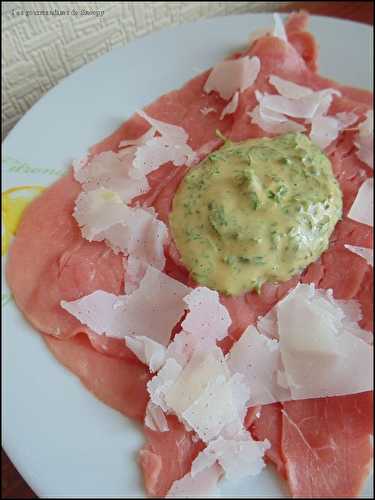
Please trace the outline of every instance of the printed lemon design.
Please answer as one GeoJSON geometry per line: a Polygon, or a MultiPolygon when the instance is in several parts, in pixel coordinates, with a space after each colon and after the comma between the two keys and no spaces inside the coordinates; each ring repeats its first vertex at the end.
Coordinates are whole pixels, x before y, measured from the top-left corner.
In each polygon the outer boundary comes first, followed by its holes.
{"type": "Polygon", "coordinates": [[[2,207],[1,211],[2,215],[2,256],[7,253],[11,239],[15,234],[23,212],[27,205],[46,188],[39,186],[17,186],[19,187],[12,188],[2,193],[2,207]]]}

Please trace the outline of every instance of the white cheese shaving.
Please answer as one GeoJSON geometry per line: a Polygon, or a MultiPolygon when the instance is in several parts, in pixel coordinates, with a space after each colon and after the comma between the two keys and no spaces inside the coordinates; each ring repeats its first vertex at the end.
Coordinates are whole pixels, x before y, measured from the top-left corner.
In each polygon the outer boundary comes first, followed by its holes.
{"type": "MultiPolygon", "coordinates": [[[[138,207],[130,207],[124,204],[118,194],[103,188],[92,191],[83,192],[78,196],[73,214],[81,228],[82,236],[90,241],[104,241],[116,252],[122,252],[158,269],[163,269],[165,264],[164,247],[168,234],[166,225],[161,221],[157,219],[153,209],[145,209],[138,207]]],[[[131,262],[140,275],[139,263],[131,262]]]]}
{"type": "MultiPolygon", "coordinates": [[[[246,381],[250,395],[250,406],[294,399],[303,399],[350,394],[372,390],[373,367],[370,334],[360,328],[357,322],[361,317],[359,305],[356,301],[338,301],[333,298],[332,291],[322,290],[315,290],[314,285],[299,284],[288,296],[274,306],[279,341],[270,339],[258,333],[256,327],[249,327],[234,345],[226,357],[228,366],[232,373],[241,373],[246,381]]],[[[263,326],[267,332],[275,330],[275,316],[272,312],[263,326]]]]}
{"type": "Polygon", "coordinates": [[[73,315],[82,323],[88,326],[96,333],[119,338],[130,336],[147,337],[165,346],[169,343],[172,329],[181,317],[184,311],[183,297],[187,295],[190,289],[181,283],[154,268],[149,266],[144,277],[141,282],[139,288],[130,295],[117,296],[100,290],[84,297],[70,302],[62,301],[61,306],[73,315]]]}
{"type": "Polygon", "coordinates": [[[139,287],[140,282],[144,276],[147,269],[147,264],[143,261],[132,255],[127,256],[129,257],[124,257],[123,262],[125,272],[124,287],[125,294],[130,294],[139,287]]]}
{"type": "Polygon", "coordinates": [[[147,139],[145,143],[140,145],[136,150],[133,165],[135,172],[141,177],[148,174],[165,163],[172,162],[175,166],[190,165],[195,161],[196,157],[195,153],[187,143],[188,139],[188,135],[182,127],[177,126],[157,120],[149,116],[144,111],[138,111],[138,114],[148,122],[151,126],[153,131],[161,134],[147,139]]]}
{"type": "Polygon", "coordinates": [[[265,451],[270,448],[270,443],[266,440],[262,442],[254,440],[248,432],[244,431],[235,439],[228,440],[220,437],[210,442],[206,448],[200,453],[192,463],[191,476],[194,477],[202,471],[211,466],[217,461],[222,468],[225,474],[225,478],[229,480],[238,480],[259,474],[265,466],[263,458],[265,451]]]}
{"type": "Polygon", "coordinates": [[[162,407],[164,411],[173,412],[190,429],[194,430],[200,438],[207,442],[217,436],[228,426],[237,422],[236,429],[240,428],[246,411],[248,390],[239,374],[230,375],[221,350],[217,347],[206,353],[195,351],[187,364],[182,369],[180,364],[173,358],[168,358],[166,363],[158,373],[148,384],[148,389],[152,401],[162,407]]]}
{"type": "Polygon", "coordinates": [[[237,371],[243,375],[248,386],[249,406],[253,406],[272,403],[280,398],[280,390],[275,379],[274,369],[280,365],[280,357],[279,342],[276,340],[272,340],[260,334],[254,326],[249,326],[243,333],[241,337],[234,345],[226,357],[227,365],[232,373],[236,373],[237,371]]]}
{"type": "Polygon", "coordinates": [[[253,85],[256,80],[259,73],[261,64],[259,58],[255,56],[250,58],[246,56],[238,59],[228,60],[218,63],[211,71],[205,84],[203,89],[207,94],[213,91],[217,91],[224,100],[230,100],[237,90],[241,92],[253,85]]]}
{"type": "Polygon", "coordinates": [[[237,90],[229,102],[224,108],[220,116],[220,120],[222,120],[225,116],[229,114],[233,114],[237,109],[239,101],[239,93],[237,90]]]}
{"type": "Polygon", "coordinates": [[[323,150],[336,139],[341,131],[348,127],[357,121],[358,117],[355,113],[347,112],[339,113],[334,116],[326,116],[322,114],[328,110],[326,108],[319,107],[311,121],[310,140],[323,150]]]}
{"type": "Polygon", "coordinates": [[[231,322],[229,314],[226,308],[220,303],[218,293],[207,288],[203,287],[197,287],[188,294],[183,300],[189,310],[182,324],[182,331],[176,334],[172,342],[169,344],[167,349],[162,345],[154,341],[147,337],[132,337],[126,338],[127,345],[136,355],[142,362],[149,366],[151,372],[157,372],[168,358],[173,358],[182,367],[186,366],[195,352],[206,352],[217,346],[215,342],[225,337],[231,322]]]}
{"type": "Polygon", "coordinates": [[[273,111],[277,112],[296,118],[304,118],[311,119],[317,111],[319,105],[327,95],[341,95],[336,89],[325,89],[310,94],[300,98],[288,98],[281,95],[271,95],[267,94],[263,96],[263,106],[273,111]]]}
{"type": "Polygon", "coordinates": [[[211,468],[206,468],[199,473],[192,477],[191,473],[188,473],[180,479],[173,482],[172,486],[166,494],[166,498],[181,498],[185,499],[192,498],[217,498],[220,496],[218,491],[217,484],[222,473],[220,467],[214,464],[211,468]]]}
{"type": "Polygon", "coordinates": [[[141,362],[147,365],[152,373],[154,373],[159,370],[165,361],[166,355],[166,349],[164,346],[148,337],[142,336],[126,336],[125,339],[126,344],[130,350],[134,353],[141,362]]]}
{"type": "Polygon", "coordinates": [[[274,26],[273,30],[272,35],[282,40],[288,44],[288,40],[284,25],[282,19],[280,15],[274,12],[273,17],[274,26]]]}
{"type": "Polygon", "coordinates": [[[350,251],[358,255],[367,261],[367,263],[373,267],[373,249],[357,246],[345,244],[344,246],[350,251]]]}
{"type": "Polygon", "coordinates": [[[374,210],[373,201],[374,196],[373,187],[373,178],[369,178],[362,184],[352,205],[347,216],[351,219],[361,223],[373,226],[373,214],[374,210]]]}
{"type": "Polygon", "coordinates": [[[259,317],[256,325],[259,332],[263,335],[271,339],[278,339],[277,316],[277,312],[275,307],[272,307],[265,316],[259,317]]]}
{"type": "Polygon", "coordinates": [[[313,93],[313,91],[311,88],[299,85],[291,81],[286,80],[279,77],[275,75],[271,75],[269,78],[269,82],[274,86],[279,94],[284,97],[293,99],[297,99],[305,97],[313,93]]]}
{"type": "Polygon", "coordinates": [[[170,430],[168,424],[167,420],[163,411],[160,406],[156,405],[151,401],[149,401],[146,408],[146,412],[144,422],[146,426],[152,430],[162,432],[166,432],[170,430]]]}
{"type": "Polygon", "coordinates": [[[101,153],[95,156],[91,160],[83,159],[78,162],[74,162],[75,179],[80,182],[84,191],[96,190],[100,187],[117,193],[123,202],[128,202],[133,198],[145,192],[149,189],[148,181],[144,175],[134,179],[133,172],[133,164],[135,148],[129,148],[126,155],[109,151],[101,153]]]}
{"type": "Polygon", "coordinates": [[[315,291],[313,285],[300,285],[277,305],[278,323],[281,355],[286,377],[289,382],[292,399],[300,399],[351,394],[372,390],[373,378],[372,347],[346,329],[345,311],[340,308],[330,292],[321,290],[315,291]]]}
{"type": "Polygon", "coordinates": [[[87,192],[81,192],[76,201],[73,215],[81,228],[82,237],[90,241],[100,241],[106,238],[102,233],[112,226],[120,223],[126,219],[131,210],[128,206],[124,204],[119,194],[102,187],[98,189],[87,192]]]}
{"type": "Polygon", "coordinates": [[[359,128],[359,132],[356,137],[355,144],[358,149],[357,154],[358,158],[372,168],[373,168],[373,110],[371,110],[366,113],[366,120],[360,124],[359,128]]]}
{"type": "MultiPolygon", "coordinates": [[[[273,118],[269,119],[264,118],[265,114],[263,111],[263,118],[260,113],[260,105],[257,105],[252,111],[248,113],[251,119],[251,122],[259,126],[263,130],[268,133],[273,134],[283,134],[291,132],[302,132],[306,129],[304,126],[292,120],[288,120],[280,122],[273,118]]],[[[274,112],[267,110],[268,115],[274,112]]]]}
{"type": "Polygon", "coordinates": [[[249,113],[252,121],[268,133],[280,134],[290,132],[300,132],[304,130],[303,126],[287,118],[288,117],[299,118],[312,123],[310,137],[313,142],[323,149],[335,139],[340,131],[356,121],[358,117],[353,113],[342,113],[334,117],[325,116],[331,104],[333,95],[342,95],[337,90],[328,88],[316,92],[311,89],[281,78],[275,75],[271,75],[269,81],[281,95],[262,94],[259,90],[255,92],[259,104],[249,113]]]}
{"type": "Polygon", "coordinates": [[[119,296],[100,290],[94,292],[75,301],[61,301],[61,307],[77,318],[83,324],[87,326],[96,333],[100,335],[108,335],[115,338],[124,338],[123,329],[123,315],[122,313],[125,302],[123,296],[119,296]]]}
{"type": "Polygon", "coordinates": [[[220,298],[218,292],[209,289],[205,287],[197,287],[183,299],[189,309],[189,311],[181,326],[185,331],[200,337],[200,345],[201,351],[205,346],[212,347],[216,346],[216,340],[220,340],[227,336],[229,326],[231,325],[231,318],[226,308],[220,302],[220,298]]]}
{"type": "Polygon", "coordinates": [[[167,352],[167,357],[174,358],[183,368],[189,362],[194,352],[199,349],[201,339],[196,335],[183,331],[182,331],[176,334],[172,342],[168,345],[167,352]]]}
{"type": "Polygon", "coordinates": [[[312,119],[311,125],[310,138],[312,142],[318,146],[322,150],[326,148],[331,142],[337,138],[340,131],[340,125],[339,121],[335,118],[331,116],[317,116],[312,119]]]}
{"type": "Polygon", "coordinates": [[[209,381],[207,386],[197,399],[182,414],[182,420],[188,424],[198,435],[203,441],[207,442],[215,438],[222,432],[226,434],[228,428],[233,432],[233,427],[236,432],[241,426],[244,414],[244,411],[239,406],[240,401],[243,408],[247,408],[248,394],[247,388],[239,374],[236,374],[227,381],[225,376],[219,375],[214,381],[209,381]]]}
{"type": "Polygon", "coordinates": [[[166,401],[166,395],[169,389],[173,386],[175,381],[181,373],[182,368],[177,361],[172,358],[168,358],[166,362],[163,366],[159,371],[157,375],[152,378],[147,384],[147,389],[150,395],[150,398],[152,402],[166,412],[170,409],[166,401]]]}

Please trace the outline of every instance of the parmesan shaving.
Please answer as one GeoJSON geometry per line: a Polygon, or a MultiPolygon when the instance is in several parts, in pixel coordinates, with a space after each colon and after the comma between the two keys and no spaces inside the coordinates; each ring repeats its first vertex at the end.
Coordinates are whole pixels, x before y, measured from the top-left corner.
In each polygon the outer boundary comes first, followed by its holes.
{"type": "Polygon", "coordinates": [[[163,411],[160,406],[156,405],[150,400],[147,405],[144,423],[148,427],[152,430],[162,432],[166,432],[170,430],[168,424],[167,420],[163,411]]]}
{"type": "Polygon", "coordinates": [[[138,288],[140,283],[144,276],[147,269],[147,264],[143,261],[132,255],[128,255],[130,256],[124,258],[123,261],[125,273],[124,286],[124,290],[126,294],[130,294],[138,288]]]}
{"type": "Polygon", "coordinates": [[[269,81],[276,89],[280,95],[263,94],[258,91],[254,92],[259,103],[249,114],[253,122],[265,131],[272,134],[281,134],[289,132],[300,132],[304,130],[304,126],[287,118],[291,117],[307,121],[312,123],[310,136],[313,142],[323,149],[335,139],[340,131],[358,119],[354,113],[339,113],[336,118],[325,116],[331,104],[333,95],[341,95],[337,90],[328,88],[316,92],[309,88],[281,78],[275,75],[271,75],[269,81]]]}
{"type": "Polygon", "coordinates": [[[146,175],[158,168],[165,163],[172,162],[175,166],[190,165],[195,161],[196,157],[195,153],[187,143],[188,139],[188,135],[182,127],[177,126],[157,120],[149,116],[144,111],[138,111],[138,114],[151,125],[150,129],[138,139],[122,141],[119,146],[127,148],[120,154],[124,158],[128,158],[131,166],[130,176],[135,179],[144,179],[146,175]]]}
{"type": "Polygon", "coordinates": [[[166,349],[164,346],[148,337],[142,336],[126,336],[125,341],[128,347],[137,357],[141,362],[147,365],[152,373],[154,373],[159,370],[165,361],[166,355],[166,349]]]}
{"type": "Polygon", "coordinates": [[[325,90],[318,91],[297,99],[293,98],[293,99],[285,97],[281,95],[263,95],[263,106],[273,111],[278,112],[294,118],[304,118],[311,119],[317,111],[319,105],[327,95],[342,95],[334,89],[323,89],[325,90]]]}
{"type": "Polygon", "coordinates": [[[164,411],[173,412],[190,429],[194,430],[201,439],[207,442],[216,437],[223,431],[233,425],[236,430],[240,428],[247,408],[248,392],[240,374],[231,375],[226,365],[224,357],[220,349],[216,347],[206,353],[195,351],[187,364],[183,368],[174,358],[168,358],[166,363],[152,380],[148,384],[148,389],[152,401],[162,407],[164,411]]]}
{"type": "Polygon", "coordinates": [[[326,116],[322,114],[328,110],[321,107],[319,108],[319,106],[311,122],[310,138],[316,145],[322,149],[324,149],[336,139],[341,131],[355,123],[358,118],[356,114],[349,112],[338,113],[336,116],[326,116]]]}
{"type": "Polygon", "coordinates": [[[83,324],[87,326],[96,333],[100,335],[108,335],[115,338],[124,338],[123,329],[123,317],[122,313],[125,302],[124,297],[115,295],[101,290],[97,290],[91,294],[74,301],[61,301],[61,307],[77,318],[83,324]]]}
{"type": "Polygon", "coordinates": [[[373,168],[373,110],[371,110],[366,113],[366,120],[360,124],[359,128],[359,132],[356,137],[355,142],[356,147],[358,148],[357,153],[358,158],[365,163],[370,167],[373,168]]]}
{"type": "Polygon", "coordinates": [[[149,185],[145,175],[134,178],[132,173],[135,148],[129,148],[126,155],[109,151],[101,153],[95,156],[89,161],[87,157],[78,162],[73,162],[75,179],[80,182],[84,191],[91,191],[99,188],[103,188],[117,193],[123,202],[128,202],[135,197],[145,192],[149,189],[149,185]]]}
{"type": "Polygon", "coordinates": [[[344,246],[350,251],[358,255],[367,261],[367,263],[373,267],[373,249],[356,246],[345,244],[344,246]]]}
{"type": "MultiPolygon", "coordinates": [[[[272,340],[260,334],[254,326],[249,326],[243,333],[240,339],[234,345],[226,357],[227,365],[232,373],[236,373],[237,371],[243,375],[248,386],[249,406],[253,406],[272,403],[278,400],[281,394],[275,378],[274,371],[280,365],[280,357],[279,342],[276,340],[272,340]]],[[[283,396],[287,397],[287,393],[283,396]]]]}
{"type": "Polygon", "coordinates": [[[237,91],[229,102],[224,108],[220,116],[220,120],[222,120],[225,116],[229,114],[233,114],[237,109],[239,101],[239,92],[237,91]]]}
{"type": "Polygon", "coordinates": [[[141,338],[145,336],[165,347],[169,342],[172,330],[184,312],[183,298],[189,292],[189,288],[154,268],[149,266],[144,277],[141,282],[139,288],[130,295],[117,296],[101,290],[71,302],[62,301],[61,306],[96,333],[121,338],[129,336],[141,338]]]}
{"type": "Polygon", "coordinates": [[[166,395],[169,389],[173,386],[175,381],[178,377],[182,371],[182,367],[172,358],[168,358],[166,362],[163,366],[159,371],[157,375],[152,378],[147,384],[147,388],[150,395],[151,402],[158,406],[164,411],[168,411],[169,407],[166,401],[166,395]]]}
{"type": "Polygon", "coordinates": [[[206,448],[202,451],[192,463],[191,476],[194,477],[202,471],[211,466],[217,461],[222,468],[225,474],[225,478],[229,480],[240,480],[246,477],[258,475],[265,466],[263,458],[265,451],[270,448],[270,443],[266,440],[262,442],[254,440],[248,432],[244,431],[235,439],[228,440],[220,437],[210,442],[206,448]]]}
{"type": "Polygon", "coordinates": [[[237,90],[242,92],[254,84],[259,74],[261,64],[259,58],[255,56],[250,58],[246,56],[241,58],[223,61],[217,64],[210,73],[203,89],[207,94],[213,91],[217,91],[224,100],[230,100],[237,90]]]}
{"type": "Polygon", "coordinates": [[[211,347],[216,346],[216,340],[221,340],[227,336],[229,326],[231,325],[231,318],[226,308],[220,302],[219,296],[218,292],[209,289],[205,287],[196,287],[189,295],[184,298],[184,301],[188,307],[189,311],[182,324],[182,328],[187,332],[200,337],[200,345],[201,351],[206,346],[211,347]]]}
{"type": "Polygon", "coordinates": [[[373,380],[372,346],[369,333],[359,327],[357,321],[362,318],[358,301],[339,301],[334,299],[331,290],[316,290],[313,285],[300,284],[281,301],[274,306],[273,310],[276,314],[270,312],[262,326],[267,333],[273,333],[277,327],[279,341],[270,339],[259,333],[254,326],[249,327],[232,347],[226,358],[231,373],[241,373],[246,381],[250,397],[249,405],[253,406],[280,401],[315,398],[351,394],[372,390],[373,380]]]}
{"type": "Polygon", "coordinates": [[[284,97],[292,99],[297,99],[305,97],[313,93],[313,91],[311,88],[299,85],[291,81],[286,80],[279,77],[275,75],[271,75],[269,78],[269,82],[274,86],[279,94],[284,97]]]}
{"type": "Polygon", "coordinates": [[[318,116],[313,118],[311,125],[310,138],[312,142],[318,146],[322,150],[326,148],[331,142],[337,138],[340,131],[341,130],[340,123],[336,118],[329,116],[318,116]]]}
{"type": "MultiPolygon", "coordinates": [[[[261,116],[260,111],[260,105],[257,105],[252,111],[248,113],[251,119],[252,123],[256,124],[263,130],[268,133],[273,134],[283,134],[291,132],[302,132],[306,129],[304,126],[292,120],[288,120],[281,122],[279,122],[274,119],[266,119],[261,116]]],[[[274,113],[274,112],[267,110],[268,113],[274,113]]],[[[276,114],[272,116],[277,116],[276,114]]]]}
{"type": "Polygon", "coordinates": [[[217,465],[212,465],[211,467],[207,467],[199,473],[192,477],[191,473],[188,473],[180,479],[173,482],[172,486],[166,494],[166,498],[181,498],[185,499],[192,498],[219,498],[219,493],[217,488],[217,484],[222,473],[220,467],[217,465]]]}
{"type": "MultiPolygon", "coordinates": [[[[81,228],[82,236],[90,241],[105,241],[116,253],[121,252],[141,261],[146,265],[151,265],[157,269],[162,270],[165,264],[164,247],[168,236],[166,224],[157,219],[153,209],[145,209],[138,207],[130,207],[124,204],[118,194],[102,188],[92,191],[82,192],[77,199],[73,215],[81,228]]],[[[137,273],[140,278],[144,274],[138,261],[131,260],[133,279],[137,273]]]]}
{"type": "Polygon", "coordinates": [[[313,285],[303,285],[299,284],[277,307],[281,356],[287,380],[291,381],[290,388],[292,399],[301,399],[351,394],[372,390],[373,378],[372,348],[357,336],[348,331],[345,313],[339,306],[329,291],[315,290],[313,285]]]}
{"type": "Polygon", "coordinates": [[[374,210],[373,203],[373,199],[374,195],[373,190],[373,178],[369,178],[362,184],[352,205],[347,216],[351,219],[361,223],[373,226],[373,214],[374,210]]]}

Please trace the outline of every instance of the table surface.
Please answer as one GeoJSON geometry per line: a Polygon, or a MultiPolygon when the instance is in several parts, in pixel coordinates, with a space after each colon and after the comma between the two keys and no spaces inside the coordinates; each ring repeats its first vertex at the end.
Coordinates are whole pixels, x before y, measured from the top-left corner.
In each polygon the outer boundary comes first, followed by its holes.
{"type": "MultiPolygon", "coordinates": [[[[303,9],[315,15],[322,15],[352,20],[373,25],[373,1],[361,2],[341,2],[335,1],[333,2],[292,2],[280,8],[280,12],[287,12],[293,10],[303,9]]],[[[2,482],[1,489],[2,493],[1,498],[16,498],[21,499],[38,498],[28,486],[14,467],[2,449],[1,462],[2,460],[1,469],[2,482]]]]}

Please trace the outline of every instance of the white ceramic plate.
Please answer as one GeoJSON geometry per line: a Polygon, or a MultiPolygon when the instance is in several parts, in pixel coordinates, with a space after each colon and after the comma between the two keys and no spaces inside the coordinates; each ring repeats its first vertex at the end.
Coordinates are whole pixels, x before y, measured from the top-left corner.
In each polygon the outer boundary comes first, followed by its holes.
{"type": "MultiPolygon", "coordinates": [[[[127,419],[98,401],[82,387],[76,378],[56,362],[32,328],[24,320],[12,301],[8,300],[6,287],[3,282],[2,367],[2,425],[3,447],[19,471],[38,496],[46,498],[105,498],[144,497],[144,492],[139,471],[135,461],[137,452],[143,441],[139,428],[127,419]]],[[[196,74],[245,44],[251,31],[272,24],[272,17],[267,14],[249,14],[201,21],[160,31],[109,53],[71,75],[39,101],[15,127],[3,144],[3,190],[22,185],[48,185],[64,172],[72,159],[114,130],[135,111],[169,90],[177,88],[196,74]]],[[[316,35],[321,47],[320,63],[321,73],[343,83],[372,89],[372,29],[365,25],[315,16],[311,21],[311,30],[316,35]]],[[[285,486],[277,478],[273,470],[267,470],[258,477],[235,485],[225,484],[222,488],[223,496],[249,498],[279,498],[288,496],[285,486]]],[[[374,496],[369,480],[363,494],[367,498],[374,496]]]]}

